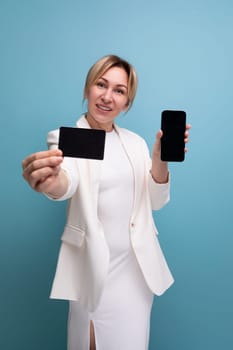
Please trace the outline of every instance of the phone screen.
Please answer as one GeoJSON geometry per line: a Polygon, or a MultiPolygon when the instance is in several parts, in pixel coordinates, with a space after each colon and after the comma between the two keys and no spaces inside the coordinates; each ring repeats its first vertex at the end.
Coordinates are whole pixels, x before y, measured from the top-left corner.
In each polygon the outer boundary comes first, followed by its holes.
{"type": "Polygon", "coordinates": [[[104,157],[105,137],[106,133],[104,130],[90,129],[70,127],[60,127],[59,142],[58,148],[63,151],[63,155],[69,157],[92,159],[102,160],[104,157]]]}
{"type": "Polygon", "coordinates": [[[184,161],[185,158],[184,147],[185,149],[184,136],[186,125],[186,113],[183,111],[170,110],[166,110],[162,112],[161,121],[161,128],[163,132],[163,135],[161,139],[161,160],[166,161],[170,161],[179,162],[184,161]]]}

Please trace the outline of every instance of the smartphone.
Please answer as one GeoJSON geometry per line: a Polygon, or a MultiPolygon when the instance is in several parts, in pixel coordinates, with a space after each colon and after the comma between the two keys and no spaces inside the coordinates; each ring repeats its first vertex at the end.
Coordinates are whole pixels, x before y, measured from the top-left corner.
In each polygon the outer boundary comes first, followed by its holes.
{"type": "Polygon", "coordinates": [[[62,150],[64,156],[70,157],[81,158],[102,160],[104,157],[105,138],[106,134],[105,130],[90,129],[71,127],[66,127],[62,126],[59,130],[60,131],[59,136],[59,143],[58,148],[62,150]]]}
{"type": "Polygon", "coordinates": [[[161,128],[163,132],[163,135],[161,139],[161,160],[164,161],[182,162],[185,158],[185,154],[184,150],[185,146],[184,139],[184,135],[186,127],[186,112],[177,110],[163,110],[161,117],[161,128]]]}

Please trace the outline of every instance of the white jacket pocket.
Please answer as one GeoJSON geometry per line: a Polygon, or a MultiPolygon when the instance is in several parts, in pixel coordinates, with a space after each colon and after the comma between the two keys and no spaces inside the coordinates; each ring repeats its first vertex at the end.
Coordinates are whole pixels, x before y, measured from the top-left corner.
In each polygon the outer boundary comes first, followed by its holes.
{"type": "Polygon", "coordinates": [[[81,247],[83,243],[85,235],[85,232],[81,229],[77,227],[67,224],[65,227],[63,234],[61,238],[62,241],[68,243],[77,247],[81,247]]]}

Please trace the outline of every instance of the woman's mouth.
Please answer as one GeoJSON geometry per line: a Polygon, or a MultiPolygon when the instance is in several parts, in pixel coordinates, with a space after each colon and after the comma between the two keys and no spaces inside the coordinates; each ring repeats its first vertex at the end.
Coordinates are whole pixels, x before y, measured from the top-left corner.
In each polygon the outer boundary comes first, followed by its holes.
{"type": "Polygon", "coordinates": [[[109,111],[113,110],[109,107],[104,105],[97,104],[97,106],[96,104],[97,108],[103,111],[109,111]]]}

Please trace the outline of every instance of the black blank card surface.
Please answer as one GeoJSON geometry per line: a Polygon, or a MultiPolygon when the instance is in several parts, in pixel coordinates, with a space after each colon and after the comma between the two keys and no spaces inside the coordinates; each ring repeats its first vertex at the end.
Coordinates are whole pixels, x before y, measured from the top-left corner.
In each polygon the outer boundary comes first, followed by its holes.
{"type": "Polygon", "coordinates": [[[81,158],[93,159],[102,160],[104,157],[105,135],[107,133],[103,130],[79,128],[71,127],[60,127],[59,143],[58,147],[63,151],[63,156],[81,158]]]}

